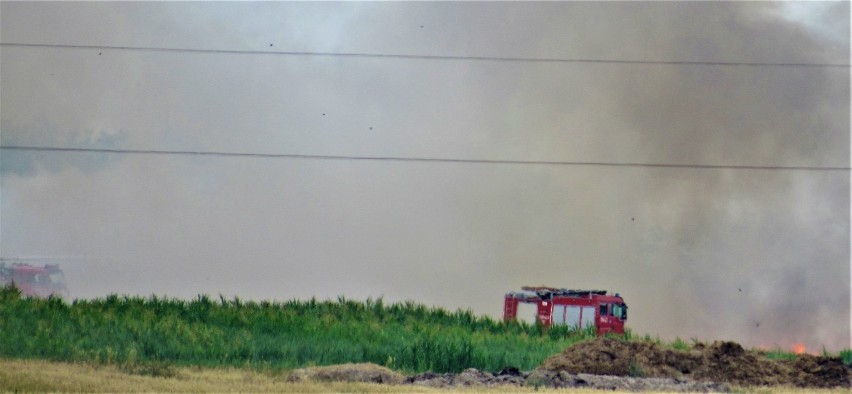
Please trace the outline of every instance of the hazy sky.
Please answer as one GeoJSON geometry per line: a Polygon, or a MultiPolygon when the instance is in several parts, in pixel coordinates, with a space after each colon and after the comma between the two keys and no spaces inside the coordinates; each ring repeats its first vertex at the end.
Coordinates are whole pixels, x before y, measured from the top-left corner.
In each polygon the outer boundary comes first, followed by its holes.
{"type": "MultiPolygon", "coordinates": [[[[147,51],[99,48],[23,47],[12,43],[259,51],[703,62],[849,64],[850,3],[709,2],[503,3],[20,3],[0,2],[0,142],[4,145],[382,157],[758,166],[850,167],[849,67],[583,63],[147,51]]],[[[732,339],[750,346],[784,346],[803,341],[812,350],[850,347],[850,172],[846,171],[588,166],[44,152],[1,150],[0,165],[0,256],[71,256],[63,262],[73,297],[99,297],[112,293],[191,297],[200,293],[258,299],[383,297],[388,301],[410,300],[500,317],[503,293],[528,285],[606,289],[623,294],[631,309],[628,325],[635,331],[670,338],[732,339]]]]}

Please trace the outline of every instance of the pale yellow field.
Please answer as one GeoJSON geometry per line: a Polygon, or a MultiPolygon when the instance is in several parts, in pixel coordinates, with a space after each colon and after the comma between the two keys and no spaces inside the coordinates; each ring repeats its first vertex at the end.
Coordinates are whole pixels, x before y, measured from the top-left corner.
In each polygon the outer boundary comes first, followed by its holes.
{"type": "MultiPolygon", "coordinates": [[[[176,368],[177,375],[171,378],[144,376],[126,373],[113,366],[98,366],[52,362],[37,360],[10,360],[0,359],[0,391],[5,392],[265,392],[310,393],[345,392],[377,393],[492,392],[600,393],[612,391],[577,389],[566,390],[544,389],[535,390],[531,387],[474,387],[441,389],[404,385],[385,385],[381,384],[337,382],[330,383],[308,382],[287,382],[285,373],[268,373],[238,369],[176,368]]],[[[789,392],[802,393],[837,393],[849,391],[829,390],[757,389],[761,393],[789,392]]],[[[739,388],[738,392],[750,392],[739,388]]]]}

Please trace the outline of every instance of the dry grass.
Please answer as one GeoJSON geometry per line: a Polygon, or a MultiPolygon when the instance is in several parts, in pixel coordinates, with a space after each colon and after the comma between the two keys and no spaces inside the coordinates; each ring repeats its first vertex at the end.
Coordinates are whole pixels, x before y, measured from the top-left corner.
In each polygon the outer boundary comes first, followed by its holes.
{"type": "Polygon", "coordinates": [[[748,388],[736,388],[732,391],[735,393],[744,393],[767,394],[785,393],[794,394],[832,394],[849,393],[849,388],[822,389],[797,388],[785,386],[781,386],[779,387],[770,387],[748,388]]]}
{"type": "Polygon", "coordinates": [[[25,392],[302,392],[307,393],[336,391],[359,392],[392,392],[378,384],[356,383],[335,383],[287,382],[286,375],[265,374],[257,371],[234,369],[176,368],[176,376],[170,378],[135,375],[125,372],[114,366],[99,366],[41,361],[42,360],[0,360],[0,387],[2,391],[25,392]]]}
{"type": "MultiPolygon", "coordinates": [[[[302,379],[306,376],[325,376],[339,372],[341,368],[321,368],[300,370],[298,379],[293,379],[293,374],[285,372],[259,372],[254,370],[201,368],[176,368],[174,378],[143,376],[127,373],[114,366],[98,366],[34,360],[16,360],[0,359],[0,392],[235,392],[326,393],[330,392],[399,393],[491,392],[495,393],[516,392],[535,392],[534,388],[520,387],[470,387],[447,390],[427,387],[356,382],[321,382],[302,379]]],[[[581,393],[603,392],[592,390],[555,390],[539,389],[538,392],[581,393]]],[[[344,370],[351,370],[353,366],[342,366],[344,370]]],[[[375,373],[375,366],[366,366],[375,373]]]]}

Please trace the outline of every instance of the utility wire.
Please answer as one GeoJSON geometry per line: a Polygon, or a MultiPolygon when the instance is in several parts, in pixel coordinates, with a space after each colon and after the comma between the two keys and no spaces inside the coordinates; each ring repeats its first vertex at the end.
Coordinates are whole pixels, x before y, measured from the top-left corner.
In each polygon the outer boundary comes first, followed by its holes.
{"type": "Polygon", "coordinates": [[[469,159],[414,157],[372,156],[328,155],[294,154],[262,153],[250,153],[215,151],[148,150],[128,149],[80,148],[56,147],[21,146],[0,146],[0,150],[15,151],[100,153],[151,155],[208,156],[262,158],[279,158],[325,160],[361,161],[412,162],[478,164],[540,165],[561,166],[588,166],[621,167],[670,168],[756,170],[820,171],[850,171],[850,167],[790,166],[723,165],[701,164],[641,163],[596,162],[590,161],[557,161],[523,160],[469,159]]]}
{"type": "Polygon", "coordinates": [[[604,64],[683,65],[719,66],[789,67],[834,68],[849,68],[851,64],[829,63],[787,63],[751,62],[688,61],[595,59],[589,58],[537,58],[515,57],[485,56],[420,55],[370,53],[362,52],[321,52],[299,51],[245,50],[211,49],[152,47],[93,45],[42,44],[7,42],[0,43],[0,47],[50,48],[129,51],[216,54],[261,55],[337,57],[362,58],[380,58],[422,60],[443,60],[542,63],[579,63],[604,64]]]}

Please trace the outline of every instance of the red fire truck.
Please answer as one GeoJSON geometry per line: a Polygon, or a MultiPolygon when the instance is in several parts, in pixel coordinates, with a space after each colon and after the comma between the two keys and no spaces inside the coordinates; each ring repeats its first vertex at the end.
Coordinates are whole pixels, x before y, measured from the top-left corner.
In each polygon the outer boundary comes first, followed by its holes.
{"type": "Polygon", "coordinates": [[[52,295],[56,296],[65,297],[69,297],[69,292],[65,282],[64,274],[57,264],[46,264],[42,266],[34,266],[29,264],[7,259],[3,259],[0,263],[0,286],[13,285],[19,289],[22,295],[31,297],[46,298],[52,295]]]}
{"type": "Polygon", "coordinates": [[[504,301],[504,320],[513,320],[517,318],[519,303],[536,304],[536,320],[545,326],[558,325],[566,325],[579,328],[595,327],[598,335],[609,333],[623,334],[625,322],[627,318],[627,306],[621,296],[617,293],[613,295],[607,294],[607,290],[578,290],[560,289],[540,286],[542,287],[522,287],[522,291],[506,293],[504,301]]]}

